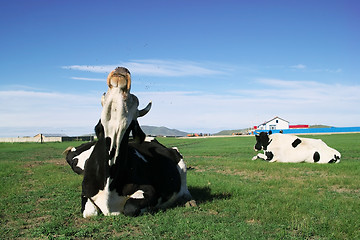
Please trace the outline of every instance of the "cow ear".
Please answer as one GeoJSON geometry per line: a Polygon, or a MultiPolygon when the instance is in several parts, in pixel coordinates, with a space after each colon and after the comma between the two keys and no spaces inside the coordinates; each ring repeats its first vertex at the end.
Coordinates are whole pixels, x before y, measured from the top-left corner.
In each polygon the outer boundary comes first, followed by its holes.
{"type": "Polygon", "coordinates": [[[100,119],[98,123],[95,127],[95,132],[98,139],[100,139],[104,138],[104,128],[101,122],[101,121],[100,119]]]}
{"type": "Polygon", "coordinates": [[[144,142],[144,141],[146,137],[145,133],[142,130],[137,120],[135,120],[133,121],[132,134],[134,139],[136,143],[140,143],[144,142]]]}
{"type": "Polygon", "coordinates": [[[104,106],[105,101],[105,97],[106,93],[103,93],[102,97],[101,98],[101,106],[104,106]]]}

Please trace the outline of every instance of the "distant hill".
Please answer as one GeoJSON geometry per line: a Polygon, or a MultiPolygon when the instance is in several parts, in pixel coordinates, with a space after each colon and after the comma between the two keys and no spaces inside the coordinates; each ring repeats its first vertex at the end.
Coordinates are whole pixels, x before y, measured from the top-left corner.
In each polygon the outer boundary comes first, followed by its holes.
{"type": "MultiPolygon", "coordinates": [[[[142,128],[142,130],[147,134],[145,135],[158,136],[185,136],[189,133],[175,129],[170,129],[166,127],[162,126],[163,127],[150,126],[144,125],[140,127],[142,128]]],[[[237,134],[241,133],[245,134],[249,130],[245,128],[244,129],[228,130],[223,130],[217,133],[213,134],[214,135],[232,135],[233,133],[237,134]]],[[[309,128],[331,128],[331,126],[321,125],[310,125],[309,128]]]]}
{"type": "Polygon", "coordinates": [[[174,129],[170,129],[166,127],[161,126],[163,127],[149,126],[144,125],[140,127],[142,128],[142,130],[147,134],[145,135],[158,136],[185,136],[189,133],[174,129]]]}
{"type": "Polygon", "coordinates": [[[233,133],[237,134],[242,133],[246,133],[247,131],[247,129],[240,129],[236,130],[223,130],[217,133],[213,134],[214,135],[232,135],[233,133]]]}
{"type": "Polygon", "coordinates": [[[309,128],[330,128],[333,126],[321,125],[310,125],[309,128]]]}

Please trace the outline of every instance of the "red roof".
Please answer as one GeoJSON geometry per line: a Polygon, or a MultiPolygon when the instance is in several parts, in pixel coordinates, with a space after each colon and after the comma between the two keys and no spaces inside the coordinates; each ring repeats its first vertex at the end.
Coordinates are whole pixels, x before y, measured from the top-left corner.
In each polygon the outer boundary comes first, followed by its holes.
{"type": "Polygon", "coordinates": [[[309,125],[289,125],[290,130],[291,129],[298,128],[309,128],[309,125]]]}

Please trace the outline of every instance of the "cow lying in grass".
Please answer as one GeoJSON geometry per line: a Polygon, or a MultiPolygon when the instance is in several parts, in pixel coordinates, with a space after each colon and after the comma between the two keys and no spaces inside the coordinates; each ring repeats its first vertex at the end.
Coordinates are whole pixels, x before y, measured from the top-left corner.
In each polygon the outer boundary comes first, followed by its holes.
{"type": "MultiPolygon", "coordinates": [[[[66,151],[66,159],[76,173],[84,175],[82,185],[82,212],[84,217],[94,216],[101,212],[105,215],[116,215],[122,213],[129,216],[136,216],[149,210],[166,208],[173,205],[187,202],[192,198],[186,184],[186,167],[181,155],[176,149],[167,148],[155,140],[144,143],[145,136],[138,123],[137,118],[146,114],[151,109],[151,104],[141,111],[138,110],[138,98],[130,93],[131,82],[130,73],[126,68],[118,68],[109,74],[107,81],[109,89],[102,99],[103,108],[100,121],[95,128],[98,141],[84,144],[76,148],[69,147],[66,151]],[[129,142],[129,135],[131,131],[135,141],[129,142]]],[[[190,205],[195,205],[193,200],[190,205]]]]}
{"type": "Polygon", "coordinates": [[[255,151],[263,150],[264,154],[260,153],[253,157],[252,160],[261,159],[271,162],[280,162],[299,163],[303,162],[312,163],[318,163],[322,164],[329,163],[340,163],[341,154],[336,150],[327,146],[322,140],[318,139],[301,138],[294,135],[287,135],[278,133],[274,134],[269,134],[265,132],[260,132],[260,134],[255,136],[256,138],[256,143],[254,147],[255,151]]]}

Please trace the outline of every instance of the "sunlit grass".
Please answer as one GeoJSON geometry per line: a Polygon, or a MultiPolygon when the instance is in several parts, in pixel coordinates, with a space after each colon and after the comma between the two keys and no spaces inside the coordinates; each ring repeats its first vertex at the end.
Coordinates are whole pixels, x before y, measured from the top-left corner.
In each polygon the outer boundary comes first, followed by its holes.
{"type": "Polygon", "coordinates": [[[252,162],[254,137],[243,137],[187,139],[162,138],[158,140],[168,146],[177,146],[183,155],[188,167],[188,186],[199,207],[178,207],[134,218],[122,216],[100,216],[88,219],[83,219],[80,212],[81,177],[72,172],[61,153],[69,145],[75,145],[81,143],[11,144],[0,144],[0,237],[6,239],[52,238],[63,239],[356,239],[360,238],[360,175],[360,145],[360,134],[341,134],[337,135],[319,135],[310,137],[323,139],[328,145],[340,151],[342,155],[341,163],[324,165],[316,164],[302,164],[270,163],[258,160],[252,162]]]}

